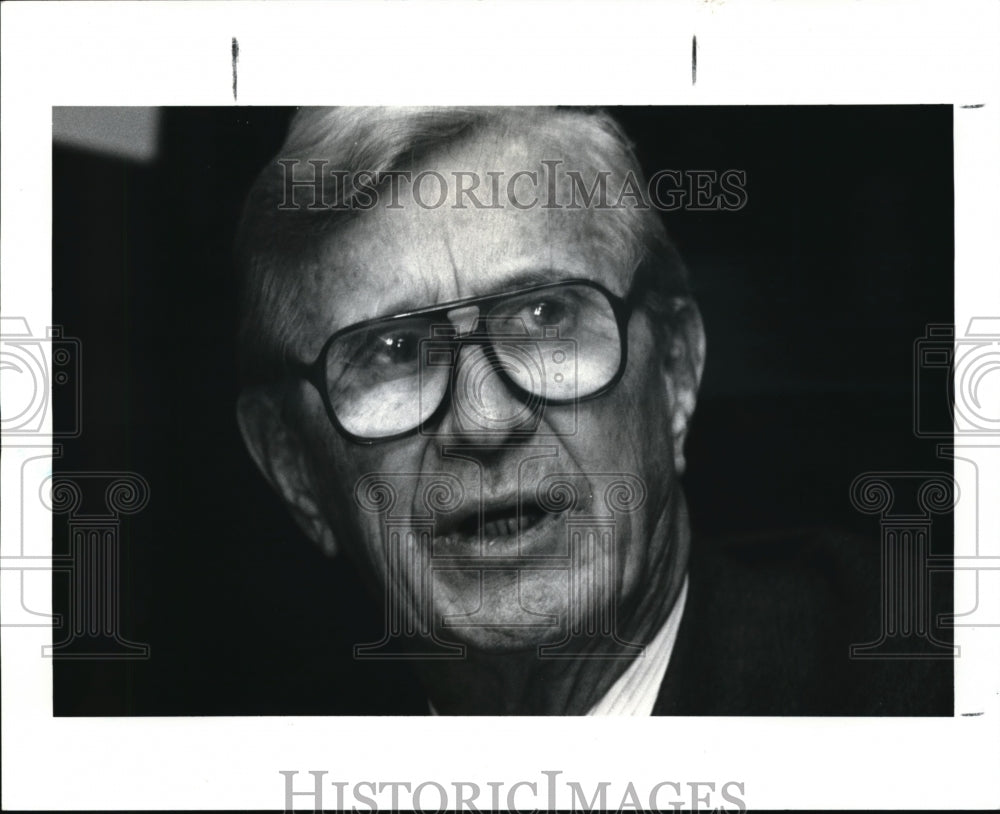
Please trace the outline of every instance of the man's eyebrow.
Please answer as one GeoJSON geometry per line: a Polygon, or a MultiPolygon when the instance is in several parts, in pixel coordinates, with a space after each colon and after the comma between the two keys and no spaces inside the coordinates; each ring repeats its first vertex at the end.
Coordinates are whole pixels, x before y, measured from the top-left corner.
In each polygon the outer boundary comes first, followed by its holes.
{"type": "Polygon", "coordinates": [[[424,299],[419,299],[413,296],[406,296],[398,299],[390,299],[382,303],[375,313],[363,320],[365,322],[387,319],[412,312],[426,309],[435,305],[424,299]]]}
{"type": "Polygon", "coordinates": [[[547,268],[536,268],[523,270],[499,280],[493,285],[475,294],[436,303],[430,303],[410,298],[401,299],[370,318],[374,320],[387,319],[412,312],[446,306],[452,302],[460,302],[464,300],[503,294],[538,285],[558,282],[576,278],[566,270],[547,268]]]}
{"type": "Polygon", "coordinates": [[[564,270],[549,268],[539,268],[522,270],[500,281],[490,290],[482,292],[484,297],[493,294],[500,294],[510,291],[514,291],[532,286],[558,282],[574,278],[575,276],[564,270]]]}

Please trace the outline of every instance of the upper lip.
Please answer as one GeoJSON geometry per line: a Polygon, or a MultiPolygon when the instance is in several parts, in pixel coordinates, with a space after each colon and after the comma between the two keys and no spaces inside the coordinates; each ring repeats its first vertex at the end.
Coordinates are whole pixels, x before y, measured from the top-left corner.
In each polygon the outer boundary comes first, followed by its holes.
{"type": "Polygon", "coordinates": [[[533,500],[519,500],[517,496],[492,499],[474,502],[449,515],[440,528],[441,533],[447,535],[460,534],[473,536],[478,533],[482,527],[491,522],[507,519],[515,519],[530,515],[535,516],[546,512],[533,500]]]}

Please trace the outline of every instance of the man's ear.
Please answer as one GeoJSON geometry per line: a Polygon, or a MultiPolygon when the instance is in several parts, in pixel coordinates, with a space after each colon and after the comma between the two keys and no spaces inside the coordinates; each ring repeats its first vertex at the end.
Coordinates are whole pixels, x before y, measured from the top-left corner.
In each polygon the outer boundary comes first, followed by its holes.
{"type": "Polygon", "coordinates": [[[274,396],[260,388],[252,388],[241,392],[237,405],[237,419],[243,439],[251,456],[267,481],[282,498],[301,530],[331,557],[337,552],[336,541],[313,490],[302,445],[297,434],[288,427],[274,396]]]}
{"type": "Polygon", "coordinates": [[[675,303],[671,332],[669,337],[670,349],[665,362],[665,375],[671,421],[671,433],[673,444],[675,469],[678,474],[683,473],[686,467],[684,445],[697,400],[697,395],[705,362],[706,342],[700,311],[693,300],[685,299],[675,303]]]}

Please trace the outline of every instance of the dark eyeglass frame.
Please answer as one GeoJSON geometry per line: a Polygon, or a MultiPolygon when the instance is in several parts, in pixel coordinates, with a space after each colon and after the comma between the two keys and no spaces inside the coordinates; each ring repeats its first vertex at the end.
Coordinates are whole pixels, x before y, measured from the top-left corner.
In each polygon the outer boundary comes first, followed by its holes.
{"type": "Polygon", "coordinates": [[[557,406],[588,401],[606,394],[621,380],[628,360],[628,326],[636,306],[636,297],[642,287],[635,285],[626,297],[619,297],[596,281],[579,278],[568,278],[531,286],[513,291],[465,298],[392,315],[371,318],[345,327],[332,334],[325,342],[315,359],[310,363],[291,363],[291,373],[296,377],[308,381],[319,393],[330,421],[338,432],[354,443],[370,446],[411,436],[440,419],[452,400],[455,375],[458,368],[457,359],[450,372],[448,385],[440,403],[428,417],[414,427],[396,434],[372,438],[356,435],[345,428],[338,418],[331,402],[327,380],[327,354],[337,340],[346,334],[383,324],[388,326],[399,320],[442,314],[442,325],[447,321],[447,313],[471,305],[482,306],[473,331],[460,335],[447,335],[427,337],[432,341],[453,346],[484,345],[487,357],[496,373],[501,377],[513,394],[523,401],[526,396],[547,406],[557,406]],[[586,396],[568,399],[550,399],[527,391],[515,382],[498,362],[494,344],[498,342],[535,342],[538,338],[497,335],[482,327],[482,323],[488,323],[492,307],[497,303],[523,295],[571,285],[588,287],[597,291],[605,297],[614,312],[620,343],[620,356],[617,371],[606,384],[586,396]]]}

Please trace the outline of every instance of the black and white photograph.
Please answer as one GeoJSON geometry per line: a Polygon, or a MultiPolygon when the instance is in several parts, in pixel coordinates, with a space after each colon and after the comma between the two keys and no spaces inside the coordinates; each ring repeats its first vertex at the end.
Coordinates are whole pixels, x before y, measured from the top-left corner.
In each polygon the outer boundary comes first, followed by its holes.
{"type": "MultiPolygon", "coordinates": [[[[124,134],[137,109],[55,109],[53,316],[81,348],[80,437],[66,442],[53,476],[117,467],[141,475],[149,504],[123,523],[117,636],[164,652],[146,660],[55,661],[55,714],[572,715],[951,715],[950,573],[929,570],[949,554],[951,463],[912,430],[914,398],[931,429],[948,420],[945,378],[928,364],[914,390],[913,343],[953,313],[951,109],[934,105],[853,107],[441,108],[157,109],[143,112],[144,136],[156,150],[142,160],[74,140],[73,122],[124,134]],[[885,488],[915,516],[885,552],[876,508],[885,488]],[[898,481],[872,474],[887,460],[918,473],[898,481]],[[880,580],[895,580],[921,602],[885,596],[880,580]]],[[[56,517],[70,527],[85,512],[84,497],[56,517]]]]}
{"type": "MultiPolygon", "coordinates": [[[[995,783],[982,774],[996,729],[997,525],[991,509],[1000,423],[1000,314],[989,215],[995,212],[997,98],[935,91],[851,92],[754,92],[733,73],[731,93],[717,74],[723,22],[701,9],[704,31],[668,36],[673,91],[633,93],[524,92],[418,92],[408,78],[341,64],[329,81],[304,66],[318,56],[293,47],[287,66],[214,12],[222,5],[192,3],[206,15],[185,59],[198,64],[211,31],[212,94],[137,91],[49,90],[44,102],[10,101],[12,55],[4,63],[3,534],[5,715],[10,717],[13,659],[30,663],[40,724],[5,724],[4,765],[39,765],[17,749],[29,729],[67,754],[92,730],[91,777],[132,764],[131,782],[5,794],[4,808],[337,810],[739,810],[997,802],[995,783]],[[940,764],[953,780],[919,796],[909,749],[963,736],[966,744],[940,764]],[[857,780],[824,799],[797,738],[857,771],[857,780]],[[18,195],[47,202],[34,247],[46,264],[30,270],[18,195]],[[17,152],[24,143],[51,165],[28,193],[17,152]],[[143,800],[139,777],[186,779],[143,800]],[[7,138],[15,103],[34,130],[7,138]],[[895,743],[894,769],[872,763],[895,743]],[[451,764],[433,754],[466,742],[451,764]]],[[[407,41],[375,4],[345,3],[358,20],[386,20],[388,41],[407,41]]],[[[524,4],[486,3],[457,23],[468,28],[524,4]]],[[[403,18],[419,7],[442,16],[448,4],[397,4],[403,18]]],[[[887,2],[866,12],[873,26],[888,26],[887,2]]],[[[869,59],[866,34],[839,32],[869,59]]],[[[968,29],[973,13],[955,17],[949,36],[968,29]]],[[[490,62],[469,69],[495,82],[490,62]]]]}

